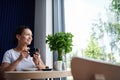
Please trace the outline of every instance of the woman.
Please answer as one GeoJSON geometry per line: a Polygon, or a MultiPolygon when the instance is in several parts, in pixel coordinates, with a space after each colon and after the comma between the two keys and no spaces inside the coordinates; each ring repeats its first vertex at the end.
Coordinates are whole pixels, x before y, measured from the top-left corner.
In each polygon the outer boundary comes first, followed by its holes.
{"type": "Polygon", "coordinates": [[[5,54],[4,54],[2,63],[1,68],[1,72],[8,71],[20,71],[26,68],[36,68],[40,70],[46,68],[45,64],[43,62],[39,56],[40,56],[39,51],[40,53],[40,50],[33,55],[33,56],[32,58],[29,54],[29,50],[28,45],[30,45],[32,40],[32,32],[28,26],[23,25],[21,26],[16,30],[15,35],[15,39],[16,37],[15,41],[17,42],[17,46],[16,47],[5,52],[5,54]]]}

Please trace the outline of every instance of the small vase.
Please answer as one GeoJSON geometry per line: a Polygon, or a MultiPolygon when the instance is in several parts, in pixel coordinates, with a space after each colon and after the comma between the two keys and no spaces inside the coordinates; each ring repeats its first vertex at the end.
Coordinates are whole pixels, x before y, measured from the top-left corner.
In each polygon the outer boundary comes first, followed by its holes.
{"type": "Polygon", "coordinates": [[[62,70],[62,66],[63,62],[61,61],[55,61],[54,65],[55,63],[55,70],[60,71],[62,70]]]}

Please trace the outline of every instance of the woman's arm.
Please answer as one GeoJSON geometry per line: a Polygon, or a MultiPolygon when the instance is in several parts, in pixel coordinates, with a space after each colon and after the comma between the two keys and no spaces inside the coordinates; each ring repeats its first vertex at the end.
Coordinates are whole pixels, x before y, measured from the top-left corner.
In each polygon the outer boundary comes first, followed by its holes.
{"type": "Polygon", "coordinates": [[[21,62],[22,59],[27,57],[28,55],[29,54],[25,51],[23,51],[19,54],[21,55],[17,58],[19,59],[17,59],[13,62],[12,63],[4,62],[3,62],[1,66],[1,71],[0,69],[1,72],[8,71],[12,71],[16,70],[16,68],[19,62],[21,62]]]}
{"type": "Polygon", "coordinates": [[[39,70],[47,68],[46,67],[46,66],[43,62],[41,58],[39,58],[39,63],[38,61],[37,67],[39,70]]]}
{"type": "Polygon", "coordinates": [[[33,56],[33,60],[36,66],[39,70],[47,68],[46,67],[46,66],[43,62],[41,58],[39,53],[37,51],[33,56]]]}
{"type": "Polygon", "coordinates": [[[13,71],[17,68],[16,67],[21,60],[18,59],[12,63],[8,63],[6,62],[2,63],[1,68],[0,72],[1,70],[1,72],[8,71],[13,71]]]}

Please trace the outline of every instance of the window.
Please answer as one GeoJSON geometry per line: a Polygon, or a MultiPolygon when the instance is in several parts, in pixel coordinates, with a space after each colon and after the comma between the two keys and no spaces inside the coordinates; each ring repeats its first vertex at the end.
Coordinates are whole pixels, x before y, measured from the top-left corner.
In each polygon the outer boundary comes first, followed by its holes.
{"type": "MultiPolygon", "coordinates": [[[[77,56],[89,58],[97,60],[102,60],[104,61],[113,63],[118,64],[120,63],[120,59],[119,61],[120,55],[119,56],[120,50],[119,51],[120,46],[120,42],[119,40],[120,32],[120,28],[119,30],[120,25],[119,22],[120,20],[118,19],[120,15],[119,5],[116,4],[112,5],[112,0],[74,0],[64,0],[65,19],[65,30],[66,32],[70,32],[74,35],[73,42],[73,50],[71,53],[67,54],[67,60],[69,60],[74,56],[77,56]],[[118,7],[119,8],[114,7],[117,5],[118,7]]],[[[68,65],[70,65],[70,62],[68,61],[68,65]]],[[[117,1],[115,0],[113,0],[113,1],[117,1]]]]}

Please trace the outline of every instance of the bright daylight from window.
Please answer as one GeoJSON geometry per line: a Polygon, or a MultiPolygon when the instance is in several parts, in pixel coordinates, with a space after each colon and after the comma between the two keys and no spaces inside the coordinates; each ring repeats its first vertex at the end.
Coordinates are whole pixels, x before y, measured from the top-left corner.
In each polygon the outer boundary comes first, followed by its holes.
{"type": "MultiPolygon", "coordinates": [[[[74,35],[73,42],[73,50],[71,53],[67,54],[67,60],[69,60],[74,56],[78,56],[100,60],[117,64],[120,64],[120,40],[119,42],[120,36],[120,22],[119,24],[120,18],[119,19],[120,13],[120,4],[119,0],[81,0],[64,0],[65,2],[65,28],[66,32],[70,32],[74,35]],[[119,2],[116,2],[117,1],[119,2]]],[[[70,65],[70,63],[67,64],[70,65]]]]}

